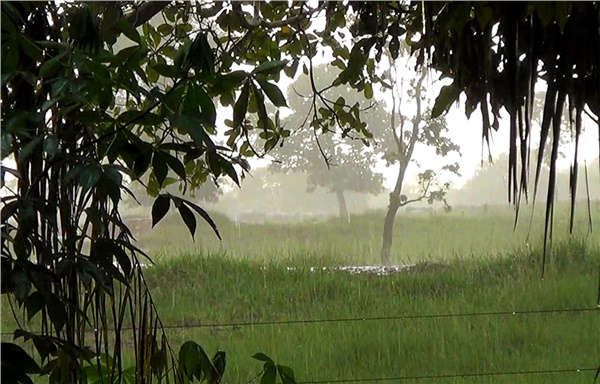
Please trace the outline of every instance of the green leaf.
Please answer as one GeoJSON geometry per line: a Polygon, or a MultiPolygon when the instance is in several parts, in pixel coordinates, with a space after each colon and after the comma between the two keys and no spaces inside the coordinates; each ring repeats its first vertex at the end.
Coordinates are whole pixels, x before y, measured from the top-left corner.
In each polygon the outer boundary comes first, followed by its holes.
{"type": "Polygon", "coordinates": [[[199,32],[196,36],[190,47],[190,50],[188,54],[188,59],[193,67],[196,71],[210,74],[214,72],[214,63],[215,59],[213,50],[208,42],[205,32],[199,32]]]}
{"type": "Polygon", "coordinates": [[[232,91],[239,86],[248,78],[249,74],[245,71],[241,70],[237,70],[221,76],[217,76],[210,90],[211,96],[220,95],[232,91]]]}
{"type": "Polygon", "coordinates": [[[156,63],[158,64],[151,65],[150,68],[155,71],[160,75],[169,78],[174,78],[178,77],[180,72],[178,68],[174,66],[165,64],[163,63],[156,63]]]}
{"type": "Polygon", "coordinates": [[[163,23],[165,24],[162,24],[157,27],[157,31],[162,35],[165,36],[171,34],[171,33],[173,30],[173,26],[167,23],[163,23]]]}
{"type": "MultiPolygon", "coordinates": [[[[2,342],[0,346],[2,358],[2,371],[3,383],[5,376],[5,370],[14,370],[19,372],[31,374],[40,373],[41,371],[39,366],[32,357],[19,346],[13,343],[6,342],[2,342]]],[[[22,382],[31,382],[30,378],[26,378],[30,380],[22,382]]]]}
{"type": "Polygon", "coordinates": [[[40,61],[43,59],[43,53],[41,48],[25,34],[18,33],[17,37],[20,45],[26,55],[35,60],[40,61]]]}
{"type": "Polygon", "coordinates": [[[14,270],[10,273],[9,278],[10,285],[12,286],[12,291],[19,302],[23,302],[29,294],[32,285],[27,273],[21,270],[14,270]]]}
{"type": "Polygon", "coordinates": [[[29,322],[45,305],[44,298],[40,291],[36,291],[29,295],[25,301],[25,305],[27,312],[27,316],[29,322]]]}
{"type": "Polygon", "coordinates": [[[264,80],[257,79],[262,89],[274,105],[278,107],[288,107],[284,96],[280,89],[274,84],[264,80]]]}
{"type": "Polygon", "coordinates": [[[399,53],[400,43],[398,37],[394,36],[390,41],[389,44],[389,48],[391,56],[394,60],[398,58],[399,57],[399,53]]]}
{"type": "Polygon", "coordinates": [[[44,62],[40,68],[40,72],[41,76],[46,78],[53,77],[58,71],[62,65],[59,60],[68,52],[64,50],[64,52],[44,62]]]}
{"type": "Polygon", "coordinates": [[[294,384],[296,383],[294,371],[289,367],[281,365],[277,365],[277,371],[279,372],[282,382],[282,384],[294,384]]]}
{"type": "Polygon", "coordinates": [[[258,352],[259,353],[255,353],[252,357],[254,359],[265,362],[269,362],[274,363],[272,359],[264,353],[258,352]]]}
{"type": "Polygon", "coordinates": [[[216,109],[211,97],[206,92],[202,87],[198,87],[197,92],[197,99],[199,103],[201,109],[202,119],[204,123],[211,127],[215,127],[216,123],[216,109]]]}
{"type": "Polygon", "coordinates": [[[161,152],[155,152],[152,159],[152,166],[153,172],[155,176],[160,188],[163,184],[167,176],[168,172],[168,167],[165,158],[161,152]]]}
{"type": "Polygon", "coordinates": [[[178,206],[178,208],[180,215],[191,234],[192,238],[194,238],[196,227],[196,220],[192,211],[186,206],[182,204],[178,206]]]}
{"type": "Polygon", "coordinates": [[[263,384],[276,384],[276,378],[277,370],[275,364],[271,362],[266,362],[264,366],[264,370],[261,379],[260,383],[263,384]]]}
{"type": "Polygon", "coordinates": [[[164,153],[164,157],[168,166],[182,179],[180,180],[185,180],[186,178],[186,174],[185,167],[181,161],[176,157],[170,154],[166,153],[164,153]]]}
{"type": "Polygon", "coordinates": [[[440,92],[435,101],[434,105],[432,109],[432,114],[431,118],[434,119],[438,117],[443,113],[447,111],[452,103],[459,97],[460,91],[456,83],[450,84],[452,85],[443,86],[440,92]]]}
{"type": "Polygon", "coordinates": [[[272,61],[267,61],[262,63],[251,72],[254,74],[275,74],[279,72],[287,65],[288,61],[286,60],[276,60],[272,61]]]}
{"type": "Polygon", "coordinates": [[[161,194],[155,200],[152,207],[152,227],[154,227],[168,212],[170,208],[170,199],[167,195],[161,194]]]}
{"type": "Polygon", "coordinates": [[[372,85],[371,83],[367,83],[366,85],[365,83],[364,94],[367,99],[372,99],[373,97],[373,90],[372,85]]]}
{"type": "Polygon", "coordinates": [[[81,187],[82,187],[84,191],[90,190],[95,187],[101,178],[103,173],[101,168],[95,164],[86,164],[81,167],[79,171],[79,183],[81,187]]]}
{"type": "Polygon", "coordinates": [[[256,101],[256,105],[258,110],[259,122],[263,129],[266,130],[269,128],[269,120],[262,92],[258,89],[254,83],[251,83],[254,96],[256,101]]]}
{"type": "Polygon", "coordinates": [[[237,173],[232,163],[229,161],[225,159],[221,158],[221,167],[230,178],[235,182],[238,187],[241,187],[237,173]]]}
{"type": "Polygon", "coordinates": [[[240,95],[234,106],[233,111],[233,129],[238,128],[242,123],[246,115],[248,107],[248,103],[250,86],[249,82],[246,82],[243,87],[240,95]]]}
{"type": "Polygon", "coordinates": [[[40,134],[23,146],[19,153],[19,159],[22,161],[26,159],[35,152],[37,151],[38,147],[42,143],[44,139],[44,135],[40,134]]]}
{"type": "Polygon", "coordinates": [[[133,41],[139,44],[140,42],[140,36],[138,32],[134,26],[126,19],[128,18],[123,18],[118,22],[118,26],[121,31],[127,37],[133,41]]]}
{"type": "Polygon", "coordinates": [[[186,204],[191,208],[197,212],[211,227],[220,241],[222,239],[216,225],[208,213],[200,207],[194,203],[190,201],[179,199],[182,202],[186,204]]]}
{"type": "Polygon", "coordinates": [[[187,341],[181,346],[179,351],[178,358],[179,363],[178,365],[183,372],[182,373],[190,380],[194,380],[195,377],[200,382],[202,375],[202,371],[200,354],[199,349],[200,348],[198,344],[192,341],[187,341]]]}
{"type": "Polygon", "coordinates": [[[67,313],[65,308],[65,304],[61,301],[58,295],[50,293],[50,299],[47,305],[47,312],[51,322],[53,325],[57,333],[61,331],[66,323],[67,319],[67,313]]]}

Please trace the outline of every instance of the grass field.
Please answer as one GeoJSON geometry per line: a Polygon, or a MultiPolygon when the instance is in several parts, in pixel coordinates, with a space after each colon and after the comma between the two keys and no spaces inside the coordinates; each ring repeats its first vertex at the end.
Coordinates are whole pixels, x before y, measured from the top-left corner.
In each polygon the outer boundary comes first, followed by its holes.
{"type": "MultiPolygon", "coordinates": [[[[420,266],[407,272],[385,276],[366,274],[354,275],[321,267],[374,264],[378,261],[382,212],[351,218],[351,223],[335,219],[320,223],[235,225],[224,217],[214,215],[224,240],[219,243],[203,223],[193,243],[177,218],[169,217],[152,231],[139,235],[139,245],[148,250],[156,264],[145,272],[163,323],[191,328],[166,330],[175,348],[190,338],[201,344],[210,355],[220,348],[229,354],[225,383],[246,383],[261,371],[261,364],[250,357],[259,350],[294,369],[298,382],[442,375],[483,372],[528,371],[597,367],[600,362],[600,311],[413,318],[397,319],[406,316],[545,310],[563,308],[595,308],[597,304],[600,255],[600,236],[595,232],[589,234],[582,204],[577,217],[576,234],[567,236],[567,210],[557,211],[553,250],[549,256],[545,276],[541,278],[541,243],[543,231],[541,214],[536,214],[529,232],[529,213],[522,214],[517,231],[513,231],[514,212],[500,207],[457,210],[452,213],[399,216],[395,230],[393,261],[397,263],[416,263],[420,266]],[[350,319],[357,320],[298,324],[250,325],[246,323],[350,319]],[[359,320],[375,317],[397,317],[393,319],[359,320]],[[197,328],[198,324],[222,326],[197,328]]],[[[593,383],[595,372],[451,378],[432,380],[406,380],[401,382],[476,383],[593,383]]],[[[600,228],[597,214],[594,228],[600,228]]]]}

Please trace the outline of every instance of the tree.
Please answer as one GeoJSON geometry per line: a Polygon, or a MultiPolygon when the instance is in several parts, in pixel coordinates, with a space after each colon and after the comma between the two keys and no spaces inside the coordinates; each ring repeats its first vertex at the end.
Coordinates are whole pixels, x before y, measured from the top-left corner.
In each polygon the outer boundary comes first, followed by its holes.
{"type": "MultiPolygon", "coordinates": [[[[425,91],[423,84],[427,73],[423,71],[416,80],[410,80],[411,87],[404,95],[404,90],[399,88],[396,73],[386,76],[391,81],[389,88],[392,100],[392,109],[389,126],[385,133],[388,140],[384,140],[385,146],[384,158],[389,165],[399,164],[394,188],[389,196],[389,203],[384,222],[381,251],[380,255],[382,264],[388,264],[390,260],[394,222],[398,209],[409,204],[424,200],[431,204],[436,201],[441,201],[449,209],[445,196],[449,186],[448,182],[441,184],[438,178],[438,173],[446,171],[459,175],[459,168],[458,163],[444,165],[437,173],[434,169],[422,169],[418,176],[418,182],[420,189],[416,195],[409,197],[403,189],[406,174],[410,164],[415,163],[417,167],[421,168],[415,157],[415,149],[418,144],[435,149],[436,155],[444,157],[453,152],[459,153],[459,147],[444,135],[448,129],[444,118],[440,116],[430,119],[431,111],[423,111],[423,103],[427,101],[424,95],[425,91]],[[416,113],[411,119],[406,115],[407,106],[402,103],[403,96],[407,96],[416,104],[416,113]],[[410,122],[410,128],[405,128],[405,122],[410,122]],[[401,95],[398,103],[396,93],[401,95]]],[[[391,60],[392,70],[395,70],[395,61],[391,60]]]]}
{"type": "MultiPolygon", "coordinates": [[[[336,196],[338,203],[339,217],[349,219],[349,213],[345,194],[349,191],[368,194],[377,194],[383,190],[383,175],[375,170],[377,148],[366,147],[363,141],[349,137],[341,130],[334,116],[323,110],[323,115],[330,116],[325,132],[315,127],[308,129],[310,113],[315,109],[326,108],[320,99],[312,99],[311,79],[306,75],[300,75],[289,88],[287,98],[290,107],[294,112],[282,120],[282,125],[292,130],[291,135],[285,139],[284,145],[275,149],[272,153],[276,160],[270,168],[280,172],[303,171],[307,173],[309,191],[314,191],[318,186],[328,190],[336,196]]],[[[322,97],[328,100],[336,99],[335,103],[341,105],[352,105],[362,110],[362,117],[368,130],[380,123],[382,118],[387,115],[380,104],[368,103],[364,96],[347,87],[342,97],[337,89],[326,89],[335,79],[340,72],[332,68],[320,66],[313,69],[315,74],[312,80],[317,84],[323,85],[325,89],[321,93],[322,97]]]]}

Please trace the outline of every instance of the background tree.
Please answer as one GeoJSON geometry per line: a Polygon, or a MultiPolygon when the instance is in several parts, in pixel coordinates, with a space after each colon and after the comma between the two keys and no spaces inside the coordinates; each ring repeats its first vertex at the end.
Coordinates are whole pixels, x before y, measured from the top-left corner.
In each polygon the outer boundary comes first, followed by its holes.
{"type": "Polygon", "coordinates": [[[435,155],[444,157],[453,152],[459,153],[459,147],[455,144],[445,135],[448,129],[444,117],[429,118],[432,112],[424,110],[423,103],[427,103],[423,84],[427,73],[423,70],[418,78],[410,81],[411,88],[404,90],[398,83],[398,77],[395,71],[395,62],[392,58],[392,69],[389,73],[390,86],[382,88],[390,91],[392,102],[392,111],[387,129],[382,133],[385,149],[383,157],[389,165],[398,165],[398,171],[393,189],[389,196],[389,203],[384,222],[381,253],[381,263],[386,264],[390,263],[393,228],[396,215],[399,208],[425,199],[430,204],[440,200],[449,209],[445,196],[450,186],[448,182],[441,184],[438,173],[449,172],[459,175],[459,163],[447,164],[438,170],[430,169],[422,169],[417,161],[415,149],[418,145],[435,149],[435,155]],[[419,169],[418,180],[419,190],[415,196],[409,196],[403,189],[408,168],[412,163],[419,169]],[[414,103],[416,108],[414,116],[407,116],[407,104],[402,102],[407,98],[414,103]],[[409,127],[404,126],[409,122],[409,127]]]}
{"type": "Polygon", "coordinates": [[[347,191],[367,194],[376,194],[383,191],[383,175],[375,170],[377,148],[365,146],[365,142],[348,136],[342,129],[320,99],[313,99],[311,81],[323,88],[321,96],[340,105],[351,105],[355,108],[362,110],[362,118],[367,130],[380,124],[386,114],[381,105],[367,101],[363,95],[348,87],[342,92],[337,88],[332,88],[331,85],[340,72],[334,67],[322,65],[313,69],[314,76],[301,75],[288,87],[287,98],[289,107],[294,111],[282,120],[282,126],[293,131],[282,146],[273,150],[272,154],[276,160],[270,168],[279,172],[302,171],[307,173],[308,191],[313,191],[319,186],[335,194],[338,204],[339,216],[348,220],[349,213],[346,197],[347,191]],[[320,107],[323,115],[331,117],[326,127],[308,129],[311,113],[320,107]]]}

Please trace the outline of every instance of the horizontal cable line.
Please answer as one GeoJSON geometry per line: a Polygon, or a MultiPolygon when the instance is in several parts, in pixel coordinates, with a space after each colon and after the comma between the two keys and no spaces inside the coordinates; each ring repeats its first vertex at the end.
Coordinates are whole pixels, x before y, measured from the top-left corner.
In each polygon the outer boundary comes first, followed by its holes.
{"type": "MultiPolygon", "coordinates": [[[[430,319],[458,318],[463,317],[503,316],[514,315],[526,315],[541,314],[564,313],[589,312],[600,311],[600,307],[591,307],[587,308],[556,309],[536,310],[505,311],[485,312],[456,313],[436,314],[428,314],[406,315],[390,316],[346,318],[290,320],[254,322],[242,322],[198,324],[163,325],[161,329],[180,329],[237,327],[275,325],[292,325],[305,324],[354,322],[373,321],[407,320],[430,319]]],[[[123,327],[120,331],[132,330],[132,327],[123,327]]],[[[4,332],[1,335],[12,335],[12,333],[4,332]]],[[[115,329],[110,328],[106,331],[111,331],[115,329]]],[[[93,330],[88,331],[93,333],[93,330]]]]}
{"type": "Polygon", "coordinates": [[[346,322],[378,321],[399,320],[408,320],[465,317],[497,316],[516,315],[541,314],[583,312],[596,311],[600,310],[600,308],[576,308],[572,309],[527,310],[517,311],[481,312],[467,313],[429,314],[388,316],[374,317],[341,318],[333,319],[316,319],[294,320],[254,322],[248,322],[213,324],[170,325],[162,326],[166,329],[191,328],[208,328],[231,327],[253,326],[274,325],[286,325],[309,324],[323,323],[346,322]]]}
{"type": "Polygon", "coordinates": [[[598,367],[593,368],[571,368],[547,370],[515,371],[493,372],[466,373],[458,374],[431,375],[417,376],[406,376],[390,377],[374,378],[352,379],[338,379],[311,381],[298,381],[297,384],[316,384],[339,383],[367,382],[386,381],[424,380],[442,379],[465,378],[498,376],[519,375],[556,374],[587,372],[597,371],[598,367]]]}

